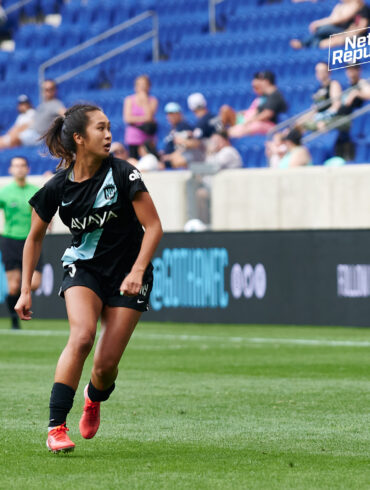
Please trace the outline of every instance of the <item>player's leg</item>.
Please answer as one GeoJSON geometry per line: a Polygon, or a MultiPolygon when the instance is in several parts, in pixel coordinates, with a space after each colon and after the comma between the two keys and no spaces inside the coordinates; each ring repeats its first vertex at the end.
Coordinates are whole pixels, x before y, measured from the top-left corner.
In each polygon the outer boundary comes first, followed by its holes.
{"type": "Polygon", "coordinates": [[[21,284],[21,269],[13,269],[11,270],[7,270],[6,273],[8,288],[8,294],[6,300],[7,306],[11,320],[11,329],[20,329],[19,319],[17,314],[14,309],[15,306],[19,297],[20,288],[21,284]]]}
{"type": "Polygon", "coordinates": [[[141,312],[129,308],[105,306],[102,315],[101,335],[98,341],[94,357],[94,363],[89,384],[85,389],[85,404],[83,414],[80,421],[80,431],[82,436],[88,439],[93,437],[96,433],[99,427],[100,421],[100,403],[107,400],[114,389],[114,382],[118,373],[118,365],[137,323],[141,315],[141,312]]]}
{"type": "Polygon", "coordinates": [[[7,237],[2,237],[1,244],[2,260],[4,264],[7,278],[8,288],[8,293],[6,301],[13,329],[19,329],[20,327],[18,316],[14,309],[19,296],[21,283],[22,254],[23,252],[24,240],[18,240],[7,237]]]}
{"type": "Polygon", "coordinates": [[[102,301],[90,288],[79,286],[68,288],[64,293],[68,317],[70,325],[70,336],[57,364],[53,386],[50,399],[50,409],[49,432],[47,444],[49,449],[55,452],[62,450],[72,450],[74,445],[67,436],[65,424],[67,416],[73,404],[74,397],[81,375],[84,363],[94,343],[98,319],[102,309],[102,301]]]}

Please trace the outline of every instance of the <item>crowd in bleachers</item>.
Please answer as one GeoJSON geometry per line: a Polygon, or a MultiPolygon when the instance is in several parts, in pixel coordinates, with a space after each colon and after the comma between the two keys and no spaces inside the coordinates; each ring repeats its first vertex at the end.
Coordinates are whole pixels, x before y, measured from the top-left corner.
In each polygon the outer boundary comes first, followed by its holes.
{"type": "MultiPolygon", "coordinates": [[[[14,40],[16,48],[13,53],[0,50],[0,88],[2,95],[2,117],[0,121],[0,164],[14,154],[21,145],[29,156],[33,173],[41,173],[56,165],[51,159],[40,159],[39,138],[45,131],[45,123],[77,101],[86,100],[99,104],[111,119],[114,141],[126,147],[119,150],[143,171],[185,168],[195,162],[217,160],[214,140],[221,141],[238,154],[244,167],[275,166],[284,168],[297,165],[322,164],[332,156],[341,156],[343,161],[370,162],[370,141],[367,134],[370,123],[369,113],[326,132],[339,118],[352,113],[370,99],[368,78],[370,65],[363,65],[363,75],[358,67],[336,71],[331,78],[325,60],[324,42],[331,35],[358,27],[365,34],[370,10],[363,0],[304,2],[284,0],[274,2],[225,0],[217,10],[217,21],[222,33],[208,34],[208,1],[143,0],[126,2],[86,0],[72,2],[35,0],[8,18],[7,31],[14,40]],[[151,40],[59,84],[60,103],[55,92],[47,110],[45,95],[38,105],[37,67],[45,60],[101,32],[148,9],[153,8],[159,15],[159,36],[162,61],[151,64],[151,40]],[[42,22],[44,14],[61,13],[62,24],[57,28],[42,22]],[[309,131],[322,131],[323,135],[304,146],[301,138],[309,131]],[[297,38],[303,27],[310,30],[310,40],[297,38]],[[286,120],[286,128],[271,138],[279,124],[286,120]],[[289,119],[305,110],[303,117],[289,119]],[[39,22],[23,22],[30,18],[39,22]]],[[[150,19],[145,21],[48,69],[46,84],[53,84],[61,74],[151,29],[150,19]]],[[[229,150],[222,152],[230,157],[230,165],[223,163],[222,168],[236,166],[229,150]]],[[[7,166],[2,164],[0,170],[5,175],[7,166]]],[[[11,0],[3,0],[5,11],[11,0]]]]}

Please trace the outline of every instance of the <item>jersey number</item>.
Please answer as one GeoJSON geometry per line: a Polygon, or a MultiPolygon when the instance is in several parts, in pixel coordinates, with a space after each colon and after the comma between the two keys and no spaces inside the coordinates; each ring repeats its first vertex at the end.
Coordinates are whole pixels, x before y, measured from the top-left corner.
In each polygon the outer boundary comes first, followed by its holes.
{"type": "Polygon", "coordinates": [[[68,266],[69,270],[69,274],[72,279],[75,276],[76,272],[76,268],[75,264],[71,264],[68,266]]]}

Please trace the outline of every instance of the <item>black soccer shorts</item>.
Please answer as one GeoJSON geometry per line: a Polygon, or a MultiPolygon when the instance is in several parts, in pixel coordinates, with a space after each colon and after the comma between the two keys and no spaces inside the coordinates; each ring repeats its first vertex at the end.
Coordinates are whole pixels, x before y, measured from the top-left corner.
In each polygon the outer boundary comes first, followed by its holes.
{"type": "MultiPolygon", "coordinates": [[[[1,256],[5,267],[5,271],[18,270],[22,270],[22,263],[23,251],[25,240],[20,240],[7,237],[1,237],[1,256]]],[[[35,269],[37,271],[41,273],[43,265],[42,257],[40,257],[35,269]]]]}
{"type": "Polygon", "coordinates": [[[142,312],[149,310],[149,299],[153,284],[153,275],[151,271],[147,271],[144,275],[142,287],[138,295],[131,297],[121,295],[118,287],[114,288],[111,284],[115,281],[108,282],[96,277],[93,273],[81,267],[71,264],[72,265],[66,266],[59,294],[64,299],[64,292],[68,289],[75,286],[83,286],[88,288],[95,292],[105,305],[113,307],[124,307],[136,310],[142,312]]]}

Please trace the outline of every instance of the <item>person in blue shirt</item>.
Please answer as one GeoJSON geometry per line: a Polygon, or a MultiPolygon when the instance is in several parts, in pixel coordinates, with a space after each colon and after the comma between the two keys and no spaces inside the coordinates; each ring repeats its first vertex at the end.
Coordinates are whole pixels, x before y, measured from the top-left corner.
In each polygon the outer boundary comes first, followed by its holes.
{"type": "Polygon", "coordinates": [[[166,155],[172,153],[176,150],[176,146],[174,142],[175,136],[183,131],[192,131],[192,126],[184,119],[181,107],[178,103],[174,102],[170,102],[166,104],[164,109],[168,121],[170,125],[170,131],[164,139],[164,154],[166,155]]]}
{"type": "Polygon", "coordinates": [[[206,142],[216,131],[220,120],[208,111],[206,98],[200,93],[192,93],[187,100],[189,109],[193,112],[196,118],[196,122],[195,126],[191,132],[184,131],[175,134],[173,142],[176,148],[175,152],[171,154],[168,160],[173,168],[185,168],[190,164],[196,162],[204,162],[206,155],[206,142]]]}

